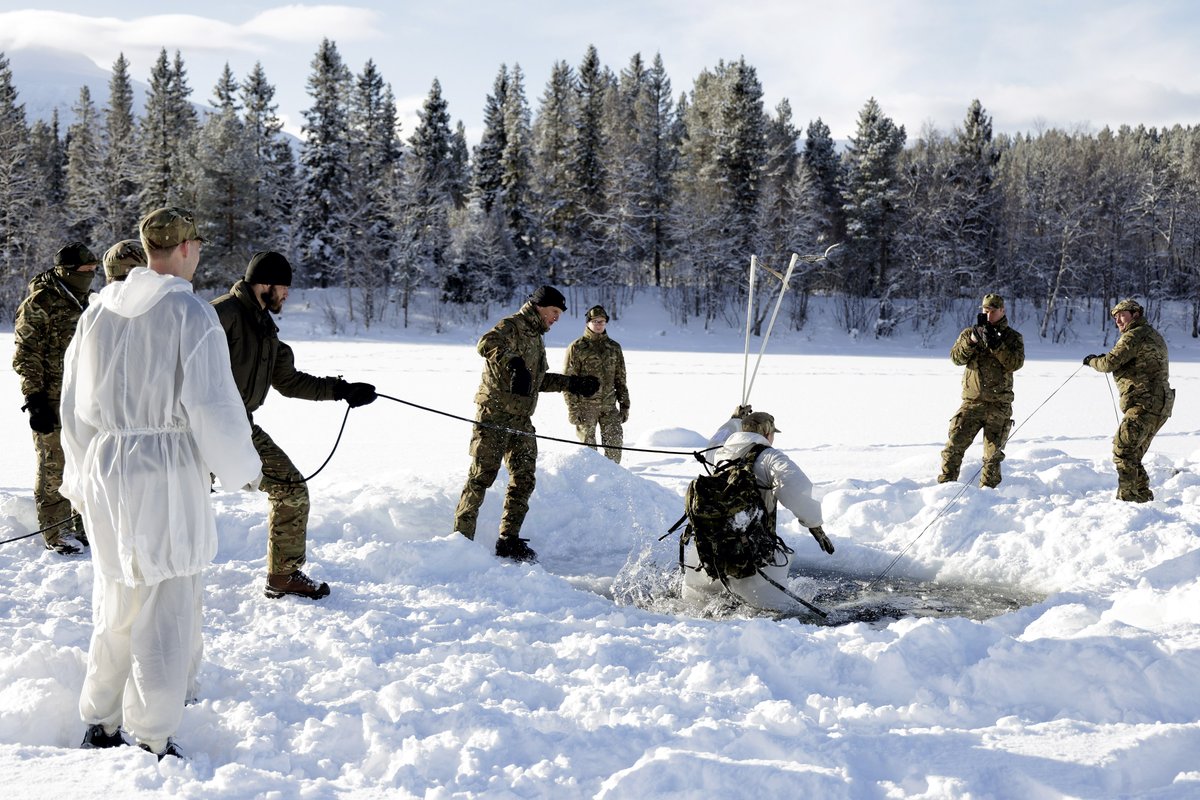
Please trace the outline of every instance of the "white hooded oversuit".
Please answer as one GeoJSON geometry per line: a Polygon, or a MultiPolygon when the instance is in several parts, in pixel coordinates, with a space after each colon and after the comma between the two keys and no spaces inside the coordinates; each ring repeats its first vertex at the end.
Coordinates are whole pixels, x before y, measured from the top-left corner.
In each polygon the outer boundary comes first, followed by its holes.
{"type": "Polygon", "coordinates": [[[138,740],[159,753],[180,722],[190,674],[197,656],[201,618],[201,573],[218,550],[215,520],[210,501],[210,472],[217,476],[223,487],[236,489],[253,482],[261,473],[245,410],[233,380],[225,336],[210,305],[194,295],[189,281],[138,267],[123,282],[107,285],[80,320],[66,356],[61,404],[62,440],[66,461],[62,491],[82,512],[90,539],[95,576],[93,608],[94,627],[80,707],[85,724],[102,724],[110,731],[122,725],[138,740]]]}

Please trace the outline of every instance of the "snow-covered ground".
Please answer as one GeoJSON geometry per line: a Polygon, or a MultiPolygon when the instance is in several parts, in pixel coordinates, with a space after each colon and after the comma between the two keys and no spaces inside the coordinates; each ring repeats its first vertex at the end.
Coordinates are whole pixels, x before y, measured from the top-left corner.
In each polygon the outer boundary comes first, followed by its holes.
{"type": "MultiPolygon", "coordinates": [[[[0,787],[5,797],[375,798],[530,797],[1098,798],[1200,796],[1200,463],[1199,346],[1178,327],[1165,326],[1179,401],[1147,460],[1157,500],[1142,506],[1117,502],[1109,450],[1116,417],[1106,378],[1078,365],[1081,355],[1108,349],[1098,324],[1059,346],[1039,342],[1033,321],[1017,319],[1030,358],[1017,377],[1017,424],[998,491],[934,481],[948,420],[958,406],[960,371],[946,357],[956,325],[927,345],[909,330],[886,342],[846,337],[821,305],[803,333],[776,331],[754,385],[753,406],[773,412],[783,431],[776,440],[813,478],[837,552],[826,557],[785,510],[781,530],[796,551],[792,590],[823,602],[842,623],[864,606],[888,603],[886,582],[861,596],[821,601],[822,584],[803,573],[829,569],[859,587],[901,554],[889,577],[1014,597],[1026,604],[988,620],[926,613],[830,626],[744,613],[704,614],[672,598],[674,542],[657,539],[680,514],[683,489],[699,468],[690,455],[740,400],[744,361],[740,331],[676,330],[648,292],[608,330],[625,347],[633,403],[627,444],[685,454],[628,453],[621,467],[577,445],[543,441],[526,534],[541,555],[540,565],[514,565],[492,556],[503,484],[488,494],[475,543],[451,534],[453,510],[466,473],[469,424],[385,399],[352,413],[334,460],[312,483],[309,573],[332,584],[333,596],[319,603],[263,597],[266,503],[263,494],[216,494],[221,550],[208,574],[201,701],[186,710],[178,739],[191,759],[159,762],[136,748],[81,752],[77,701],[90,629],[91,564],[44,552],[39,537],[0,546],[0,787]]],[[[470,417],[481,364],[472,344],[487,324],[452,320],[446,334],[384,326],[332,338],[323,299],[296,292],[280,322],[303,370],[367,381],[403,400],[470,417]]],[[[0,370],[0,539],[37,529],[31,490],[34,459],[14,373],[0,370]]],[[[295,401],[273,394],[256,418],[306,472],[316,468],[332,448],[346,405],[295,401]]],[[[545,394],[534,419],[541,433],[572,439],[561,398],[545,394]]],[[[553,367],[583,327],[578,307],[546,336],[553,367]]],[[[12,330],[0,333],[0,361],[12,358],[12,330]]],[[[978,442],[964,462],[964,479],[980,466],[978,442]]]]}

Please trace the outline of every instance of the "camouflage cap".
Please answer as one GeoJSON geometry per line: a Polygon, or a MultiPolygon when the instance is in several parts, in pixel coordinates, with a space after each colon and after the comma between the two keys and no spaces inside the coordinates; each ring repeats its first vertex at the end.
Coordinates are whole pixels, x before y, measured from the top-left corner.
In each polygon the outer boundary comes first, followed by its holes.
{"type": "Polygon", "coordinates": [[[775,421],[773,415],[762,411],[749,414],[742,418],[742,430],[745,432],[757,433],[765,437],[769,435],[773,432],[782,432],[775,425],[775,421]]]}
{"type": "Polygon", "coordinates": [[[1116,304],[1112,309],[1110,313],[1114,317],[1120,312],[1125,311],[1139,315],[1144,315],[1144,309],[1138,302],[1132,299],[1124,299],[1116,304]]]}
{"type": "Polygon", "coordinates": [[[185,241],[196,240],[205,241],[200,235],[191,212],[177,207],[163,207],[150,212],[139,221],[139,232],[146,245],[152,249],[162,250],[172,248],[185,241]]]}
{"type": "Polygon", "coordinates": [[[596,305],[587,310],[585,317],[587,321],[600,317],[607,321],[609,320],[609,316],[602,305],[596,305]]]}
{"type": "Polygon", "coordinates": [[[147,261],[144,249],[140,241],[133,239],[127,239],[116,243],[106,251],[103,257],[103,263],[106,279],[110,282],[123,280],[133,268],[146,265],[147,261]]]}
{"type": "Polygon", "coordinates": [[[75,241],[64,246],[55,253],[53,266],[71,269],[99,263],[99,260],[86,245],[81,242],[75,241]]]}
{"type": "Polygon", "coordinates": [[[983,308],[1001,309],[1005,308],[1004,298],[998,294],[990,293],[983,298],[982,305],[983,308]]]}

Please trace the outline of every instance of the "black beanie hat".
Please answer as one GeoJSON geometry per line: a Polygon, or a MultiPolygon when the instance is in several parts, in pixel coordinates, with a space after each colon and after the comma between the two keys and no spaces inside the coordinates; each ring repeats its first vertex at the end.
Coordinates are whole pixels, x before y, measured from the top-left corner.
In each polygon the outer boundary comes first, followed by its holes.
{"type": "Polygon", "coordinates": [[[75,241],[64,246],[57,251],[54,257],[54,266],[72,269],[93,264],[98,264],[99,260],[86,245],[81,242],[75,241]]]}
{"type": "Polygon", "coordinates": [[[567,309],[565,298],[562,293],[552,286],[547,285],[543,285],[533,292],[528,300],[536,306],[545,307],[549,306],[560,308],[564,313],[567,309]]]}
{"type": "Polygon", "coordinates": [[[246,283],[257,284],[290,286],[292,282],[292,270],[288,261],[283,255],[272,251],[259,251],[253,255],[248,264],[244,278],[246,283]]]}

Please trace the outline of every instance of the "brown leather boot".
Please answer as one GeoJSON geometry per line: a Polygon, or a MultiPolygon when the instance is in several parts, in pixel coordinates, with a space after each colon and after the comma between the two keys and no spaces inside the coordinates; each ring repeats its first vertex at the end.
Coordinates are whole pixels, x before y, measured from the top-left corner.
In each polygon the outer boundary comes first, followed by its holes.
{"type": "Polygon", "coordinates": [[[300,570],[284,575],[269,575],[264,592],[268,598],[279,598],[286,594],[306,597],[314,600],[324,598],[330,594],[330,589],[327,583],[323,582],[319,584],[310,578],[300,570]]]}

